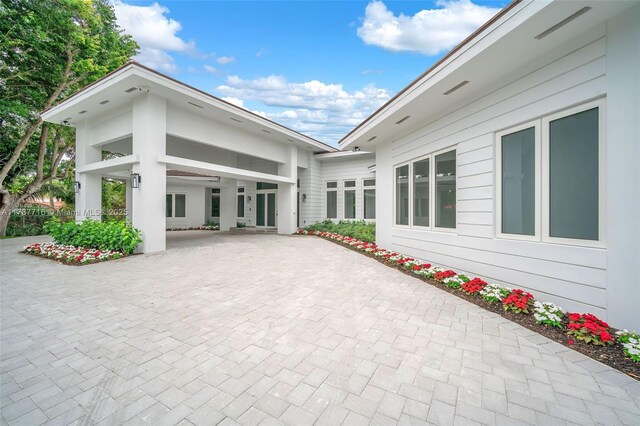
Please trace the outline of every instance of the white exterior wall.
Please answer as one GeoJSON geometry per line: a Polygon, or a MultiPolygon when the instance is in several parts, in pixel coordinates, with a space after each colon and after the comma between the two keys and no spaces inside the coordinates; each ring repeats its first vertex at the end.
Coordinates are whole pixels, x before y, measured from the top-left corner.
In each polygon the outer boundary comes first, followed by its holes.
{"type": "Polygon", "coordinates": [[[609,36],[605,38],[605,24],[593,29],[542,58],[534,58],[530,64],[487,90],[487,95],[451,110],[421,129],[397,140],[378,145],[376,149],[377,199],[377,242],[384,247],[512,287],[530,290],[541,300],[553,301],[570,310],[593,313],[624,327],[640,327],[638,310],[634,306],[639,307],[638,286],[633,277],[637,276],[639,253],[638,207],[640,178],[637,170],[639,134],[638,93],[639,58],[638,9],[632,15],[628,13],[607,24],[609,36]],[[496,132],[606,95],[610,97],[607,101],[607,138],[603,141],[608,155],[614,155],[617,163],[607,160],[606,177],[608,227],[606,245],[616,257],[608,256],[607,249],[501,239],[496,238],[495,220],[494,143],[496,132]],[[393,223],[393,166],[447,148],[457,149],[457,230],[453,233],[396,228],[393,223]],[[625,120],[620,120],[614,116],[623,113],[625,120]],[[622,205],[626,213],[622,216],[618,213],[622,205]]]}
{"type": "Polygon", "coordinates": [[[181,185],[170,183],[168,183],[166,189],[167,194],[171,193],[186,194],[186,218],[166,218],[166,224],[167,228],[180,227],[194,227],[204,225],[206,221],[205,217],[205,213],[207,210],[205,207],[205,189],[207,188],[193,185],[181,185]]]}
{"type": "Polygon", "coordinates": [[[339,158],[332,158],[321,161],[321,172],[319,190],[320,194],[320,209],[317,215],[322,220],[327,219],[326,192],[326,183],[329,181],[338,181],[337,210],[337,220],[344,220],[344,180],[356,180],[356,216],[355,220],[363,220],[363,179],[367,179],[376,178],[376,174],[368,169],[375,164],[375,155],[364,155],[362,156],[339,158]]]}
{"type": "Polygon", "coordinates": [[[312,153],[308,153],[308,167],[305,169],[299,169],[300,188],[299,189],[300,194],[306,194],[306,199],[300,201],[300,226],[304,227],[322,220],[321,209],[323,195],[321,190],[322,188],[322,164],[319,160],[315,159],[312,153]]]}

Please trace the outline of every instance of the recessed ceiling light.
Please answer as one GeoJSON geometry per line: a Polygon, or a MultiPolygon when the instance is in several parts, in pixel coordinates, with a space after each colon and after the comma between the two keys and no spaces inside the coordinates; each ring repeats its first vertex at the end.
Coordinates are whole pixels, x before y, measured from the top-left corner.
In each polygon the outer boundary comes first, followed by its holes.
{"type": "Polygon", "coordinates": [[[139,90],[137,87],[132,87],[126,90],[124,91],[127,93],[129,93],[139,90]]]}
{"type": "Polygon", "coordinates": [[[204,108],[203,106],[190,102],[186,102],[189,104],[195,107],[202,109],[204,108]]]}
{"type": "Polygon", "coordinates": [[[231,120],[236,122],[240,123],[243,121],[232,117],[230,117],[231,120]]]}
{"type": "Polygon", "coordinates": [[[100,104],[102,105],[106,104],[110,102],[110,100],[103,100],[105,101],[101,101],[100,104]]]}
{"type": "Polygon", "coordinates": [[[408,115],[404,117],[403,118],[396,122],[396,124],[400,124],[409,119],[411,117],[408,115]]]}
{"type": "Polygon", "coordinates": [[[265,129],[262,129],[262,132],[269,133],[270,134],[272,132],[265,129]]]}
{"type": "Polygon", "coordinates": [[[469,83],[470,82],[465,80],[443,93],[444,95],[448,95],[459,89],[469,83]]]}
{"type": "Polygon", "coordinates": [[[85,110],[83,110],[78,113],[79,114],[84,114],[88,111],[85,110]]]}
{"type": "Polygon", "coordinates": [[[587,6],[580,9],[574,13],[546,30],[534,37],[535,39],[540,40],[554,32],[584,14],[593,8],[587,6]]]}
{"type": "Polygon", "coordinates": [[[377,138],[377,136],[374,136],[370,138],[366,141],[369,142],[370,142],[377,138]]]}

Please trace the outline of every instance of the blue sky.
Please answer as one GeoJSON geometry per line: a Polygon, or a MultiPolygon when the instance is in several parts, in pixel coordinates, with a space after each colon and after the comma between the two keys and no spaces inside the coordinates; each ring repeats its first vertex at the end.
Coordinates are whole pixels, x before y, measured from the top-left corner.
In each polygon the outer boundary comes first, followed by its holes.
{"type": "Polygon", "coordinates": [[[323,141],[333,144],[378,107],[413,80],[444,54],[508,3],[500,0],[380,1],[225,1],[165,0],[153,1],[113,0],[119,24],[136,39],[142,48],[137,60],[159,71],[323,141]]]}

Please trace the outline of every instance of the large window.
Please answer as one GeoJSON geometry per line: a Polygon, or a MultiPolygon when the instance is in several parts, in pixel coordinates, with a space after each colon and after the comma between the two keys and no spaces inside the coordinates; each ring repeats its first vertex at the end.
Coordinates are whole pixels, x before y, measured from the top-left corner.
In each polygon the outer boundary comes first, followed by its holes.
{"type": "Polygon", "coordinates": [[[498,180],[497,195],[498,204],[497,219],[498,235],[504,237],[569,243],[585,245],[598,245],[602,238],[602,219],[601,205],[603,184],[602,179],[602,158],[601,123],[603,119],[603,101],[597,101],[537,120],[531,123],[498,133],[496,143],[498,180]]]}
{"type": "Polygon", "coordinates": [[[344,182],[344,219],[356,219],[356,180],[348,180],[344,182]]]}
{"type": "Polygon", "coordinates": [[[220,216],[220,188],[212,188],[211,207],[211,217],[214,217],[219,218],[220,216]]]}
{"type": "Polygon", "coordinates": [[[540,191],[535,171],[539,161],[536,156],[537,134],[539,127],[536,123],[528,123],[498,135],[496,154],[500,167],[500,181],[498,187],[497,196],[501,201],[501,207],[498,215],[501,219],[499,234],[508,234],[524,236],[536,236],[536,194],[540,191]]]}
{"type": "Polygon", "coordinates": [[[326,191],[326,218],[333,219],[337,218],[337,182],[327,182],[326,185],[327,190],[326,191]]]}
{"type": "Polygon", "coordinates": [[[413,225],[428,227],[430,214],[429,215],[430,205],[429,201],[430,197],[430,181],[429,158],[427,158],[413,163],[413,225]]]}
{"type": "Polygon", "coordinates": [[[238,187],[237,190],[237,217],[240,218],[244,218],[245,216],[245,188],[243,187],[238,187]]]}
{"type": "Polygon", "coordinates": [[[430,229],[447,230],[456,228],[456,150],[448,150],[432,154],[412,161],[407,164],[396,166],[395,171],[395,224],[423,229],[430,229]]]}
{"type": "Polygon", "coordinates": [[[553,237],[590,240],[599,240],[599,110],[598,107],[549,121],[549,236],[553,237]]]}
{"type": "Polygon", "coordinates": [[[409,225],[409,219],[408,215],[409,209],[409,164],[396,167],[395,172],[395,221],[396,225],[409,225]]]}
{"type": "Polygon", "coordinates": [[[375,219],[375,179],[363,179],[363,219],[375,219]]]}
{"type": "Polygon", "coordinates": [[[166,194],[166,218],[182,218],[186,217],[186,194],[166,194]]]}

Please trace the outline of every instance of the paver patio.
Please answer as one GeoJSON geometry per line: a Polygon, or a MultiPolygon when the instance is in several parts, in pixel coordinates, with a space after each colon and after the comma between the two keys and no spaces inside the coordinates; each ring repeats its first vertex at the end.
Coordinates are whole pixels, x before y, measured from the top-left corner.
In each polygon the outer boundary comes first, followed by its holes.
{"type": "Polygon", "coordinates": [[[402,424],[640,424],[640,382],[478,307],[342,247],[314,237],[194,232],[169,232],[169,250],[161,254],[140,256],[78,268],[16,253],[23,245],[43,238],[25,238],[0,241],[1,307],[1,424],[148,424],[402,424]]]}

